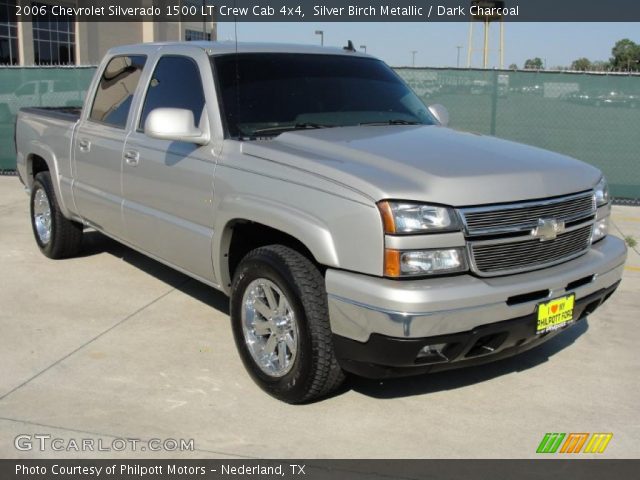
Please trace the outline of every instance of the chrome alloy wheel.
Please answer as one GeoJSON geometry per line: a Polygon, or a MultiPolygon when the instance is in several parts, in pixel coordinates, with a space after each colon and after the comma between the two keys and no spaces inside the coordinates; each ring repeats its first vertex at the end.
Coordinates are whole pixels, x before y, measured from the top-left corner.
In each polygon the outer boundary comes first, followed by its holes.
{"type": "Polygon", "coordinates": [[[250,283],[244,291],[242,302],[242,327],[246,344],[253,359],[263,372],[272,377],[281,377],[287,374],[293,366],[297,356],[299,337],[298,326],[296,322],[295,314],[287,298],[279,287],[269,279],[259,278],[250,283]]]}
{"type": "Polygon", "coordinates": [[[35,194],[33,202],[33,219],[37,234],[40,241],[43,245],[47,245],[51,238],[51,206],[47,194],[43,188],[39,188],[35,194]]]}

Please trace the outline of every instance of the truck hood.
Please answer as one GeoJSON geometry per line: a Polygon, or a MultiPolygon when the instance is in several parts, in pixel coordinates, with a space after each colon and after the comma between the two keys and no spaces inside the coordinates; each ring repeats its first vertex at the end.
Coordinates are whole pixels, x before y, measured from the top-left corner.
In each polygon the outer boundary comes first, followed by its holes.
{"type": "Polygon", "coordinates": [[[543,198],[578,192],[592,188],[602,175],[599,170],[575,159],[537,148],[478,134],[462,132],[438,126],[359,126],[287,132],[271,140],[245,142],[242,146],[242,153],[307,171],[357,190],[377,201],[383,199],[398,199],[440,203],[455,206],[465,206],[543,198]]]}

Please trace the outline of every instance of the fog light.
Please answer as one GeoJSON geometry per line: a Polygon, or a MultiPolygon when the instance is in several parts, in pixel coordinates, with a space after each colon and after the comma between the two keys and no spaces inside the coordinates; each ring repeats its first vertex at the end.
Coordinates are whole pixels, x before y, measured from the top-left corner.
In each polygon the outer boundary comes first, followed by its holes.
{"type": "Polygon", "coordinates": [[[594,225],[591,241],[594,243],[604,238],[608,234],[609,222],[609,216],[596,221],[594,225]]]}
{"type": "Polygon", "coordinates": [[[443,352],[444,348],[448,345],[445,343],[440,344],[428,345],[421,348],[417,356],[417,360],[423,361],[435,362],[433,361],[445,362],[449,360],[447,356],[443,352]]]}

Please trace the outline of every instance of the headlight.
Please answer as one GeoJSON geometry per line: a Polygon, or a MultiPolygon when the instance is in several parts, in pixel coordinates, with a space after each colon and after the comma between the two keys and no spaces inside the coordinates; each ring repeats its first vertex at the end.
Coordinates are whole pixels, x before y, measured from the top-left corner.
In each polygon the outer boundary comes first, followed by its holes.
{"type": "Polygon", "coordinates": [[[461,272],[467,270],[467,265],[465,251],[462,247],[445,249],[413,251],[402,251],[389,249],[385,250],[385,267],[384,265],[385,276],[392,277],[415,276],[420,276],[436,274],[443,274],[461,272]]]}
{"type": "Polygon", "coordinates": [[[594,188],[594,194],[597,208],[598,207],[605,205],[609,202],[609,191],[607,182],[605,177],[602,177],[594,188]]]}
{"type": "Polygon", "coordinates": [[[378,207],[381,213],[386,234],[413,234],[435,232],[451,231],[460,229],[458,219],[453,209],[446,207],[406,202],[386,201],[378,202],[378,207]]]}
{"type": "Polygon", "coordinates": [[[596,220],[593,227],[593,231],[591,239],[592,243],[594,243],[606,237],[609,227],[609,217],[611,209],[608,186],[605,177],[602,177],[594,188],[594,196],[597,209],[596,220]]]}

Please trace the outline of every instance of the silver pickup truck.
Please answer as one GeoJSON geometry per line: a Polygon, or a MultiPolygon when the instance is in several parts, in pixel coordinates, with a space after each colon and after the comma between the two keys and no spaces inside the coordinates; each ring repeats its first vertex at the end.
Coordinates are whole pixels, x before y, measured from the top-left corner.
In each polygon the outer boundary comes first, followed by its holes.
{"type": "Polygon", "coordinates": [[[384,62],[353,50],[298,46],[196,42],[134,45],[110,49],[98,69],[82,109],[23,109],[18,116],[16,136],[19,177],[30,193],[33,231],[40,250],[50,258],[66,258],[79,252],[84,228],[95,229],[229,295],[231,323],[239,354],[252,378],[268,393],[291,404],[309,401],[334,391],[349,372],[373,378],[424,373],[487,362],[530,349],[579,322],[609,298],[619,284],[626,255],[625,242],[608,234],[610,202],[606,181],[598,169],[565,156],[495,138],[448,129],[444,107],[427,107],[384,62]]]}

